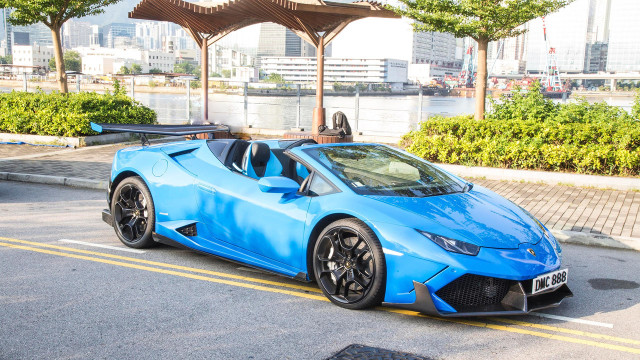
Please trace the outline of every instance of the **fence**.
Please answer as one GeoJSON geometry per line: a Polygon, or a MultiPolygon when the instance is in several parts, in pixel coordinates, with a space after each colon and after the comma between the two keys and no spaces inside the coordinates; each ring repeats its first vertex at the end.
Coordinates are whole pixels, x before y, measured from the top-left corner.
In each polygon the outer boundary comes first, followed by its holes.
{"type": "MultiPolygon", "coordinates": [[[[315,103],[314,90],[312,86],[296,85],[281,86],[258,83],[242,83],[226,81],[212,81],[214,88],[209,89],[209,121],[234,126],[251,126],[255,128],[286,130],[293,128],[302,128],[310,130],[313,110],[315,103]]],[[[382,92],[366,92],[355,86],[354,93],[325,91],[324,105],[329,123],[334,112],[341,111],[346,114],[353,130],[368,135],[378,135],[398,137],[410,130],[417,128],[419,122],[433,115],[454,115],[473,112],[473,98],[465,98],[423,95],[416,92],[412,95],[382,92]]],[[[158,122],[165,124],[178,124],[201,121],[202,117],[201,89],[192,89],[188,81],[170,86],[151,86],[131,83],[133,78],[126,78],[125,86],[130,96],[158,112],[158,122]]],[[[30,79],[24,79],[7,84],[0,82],[0,89],[8,90],[12,88],[19,90],[35,91],[39,89],[50,91],[57,89],[55,82],[30,79]]],[[[102,92],[112,90],[112,85],[83,79],[76,81],[75,77],[71,77],[69,83],[69,91],[93,91],[102,92]]]]}

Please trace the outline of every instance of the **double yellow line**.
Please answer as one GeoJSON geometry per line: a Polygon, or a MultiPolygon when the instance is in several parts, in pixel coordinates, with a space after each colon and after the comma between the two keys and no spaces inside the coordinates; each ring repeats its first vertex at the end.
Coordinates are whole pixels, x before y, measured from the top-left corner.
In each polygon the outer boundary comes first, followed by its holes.
{"type": "MultiPolygon", "coordinates": [[[[68,247],[21,240],[4,237],[0,237],[0,246],[4,247],[101,263],[192,279],[268,292],[284,294],[313,300],[328,301],[317,287],[293,284],[196,268],[105,253],[78,249],[68,247]]],[[[613,342],[640,347],[640,340],[629,339],[582,331],[497,317],[486,318],[489,322],[457,318],[443,318],[426,315],[412,311],[379,307],[378,309],[386,312],[419,317],[476,327],[480,327],[572,343],[635,354],[640,354],[640,348],[609,343],[613,342]],[[537,331],[543,330],[548,332],[537,331]]]]}

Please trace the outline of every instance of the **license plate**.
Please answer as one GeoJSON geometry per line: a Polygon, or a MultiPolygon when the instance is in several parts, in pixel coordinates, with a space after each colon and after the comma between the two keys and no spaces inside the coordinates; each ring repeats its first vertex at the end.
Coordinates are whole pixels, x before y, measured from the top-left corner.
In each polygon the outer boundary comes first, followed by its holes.
{"type": "Polygon", "coordinates": [[[532,290],[531,294],[534,294],[548,290],[556,288],[566,283],[568,278],[568,269],[564,269],[553,272],[544,274],[537,277],[533,279],[532,290]]]}

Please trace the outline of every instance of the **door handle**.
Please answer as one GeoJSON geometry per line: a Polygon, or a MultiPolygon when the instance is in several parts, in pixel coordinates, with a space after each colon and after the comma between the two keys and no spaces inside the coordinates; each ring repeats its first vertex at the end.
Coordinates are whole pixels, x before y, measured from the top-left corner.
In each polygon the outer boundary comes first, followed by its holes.
{"type": "Polygon", "coordinates": [[[209,193],[214,194],[216,193],[216,189],[208,184],[198,183],[197,186],[202,190],[209,193]]]}

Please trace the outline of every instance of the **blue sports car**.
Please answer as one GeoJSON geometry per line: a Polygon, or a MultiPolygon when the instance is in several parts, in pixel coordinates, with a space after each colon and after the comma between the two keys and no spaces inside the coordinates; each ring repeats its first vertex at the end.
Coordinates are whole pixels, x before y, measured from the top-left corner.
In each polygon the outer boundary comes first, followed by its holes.
{"type": "MultiPolygon", "coordinates": [[[[443,316],[512,315],[557,305],[572,294],[567,285],[567,269],[561,268],[561,248],[552,234],[535,218],[524,209],[486,189],[468,182],[406,152],[379,143],[317,144],[312,140],[277,140],[249,141],[234,139],[182,141],[122,149],[114,157],[108,193],[109,209],[103,212],[103,219],[114,227],[117,236],[127,247],[149,248],[158,242],[183,246],[303,281],[315,281],[328,299],[338,306],[350,309],[363,309],[382,304],[443,316]]],[[[129,131],[144,133],[164,133],[159,131],[93,124],[95,130],[129,131]]]]}

